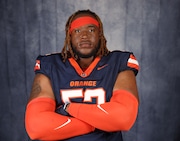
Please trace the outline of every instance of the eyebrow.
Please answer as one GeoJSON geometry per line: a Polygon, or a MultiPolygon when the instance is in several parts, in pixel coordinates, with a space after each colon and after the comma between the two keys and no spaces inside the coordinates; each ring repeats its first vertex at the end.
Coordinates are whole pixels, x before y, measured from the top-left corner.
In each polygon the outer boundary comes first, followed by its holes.
{"type": "Polygon", "coordinates": [[[93,25],[88,25],[88,28],[97,28],[97,26],[92,24],[93,25]]]}
{"type": "MultiPolygon", "coordinates": [[[[86,27],[91,28],[96,28],[97,29],[99,27],[95,26],[97,25],[91,24],[86,27]]],[[[79,29],[81,27],[78,27],[74,29],[79,29]]]]}

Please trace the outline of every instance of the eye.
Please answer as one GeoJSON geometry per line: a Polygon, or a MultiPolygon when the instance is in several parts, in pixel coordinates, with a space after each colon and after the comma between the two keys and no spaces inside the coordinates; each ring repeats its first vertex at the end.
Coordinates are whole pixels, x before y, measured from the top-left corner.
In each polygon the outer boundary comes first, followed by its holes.
{"type": "Polygon", "coordinates": [[[95,32],[95,28],[91,28],[90,27],[89,32],[95,32]]]}
{"type": "Polygon", "coordinates": [[[80,30],[79,29],[75,29],[74,32],[76,33],[80,33],[80,30]]]}

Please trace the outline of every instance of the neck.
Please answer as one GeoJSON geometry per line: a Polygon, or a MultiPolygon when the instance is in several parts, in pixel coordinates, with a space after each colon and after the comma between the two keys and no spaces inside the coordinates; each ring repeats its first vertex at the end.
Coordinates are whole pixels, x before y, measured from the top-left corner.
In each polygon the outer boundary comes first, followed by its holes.
{"type": "Polygon", "coordinates": [[[92,57],[86,58],[79,58],[77,61],[77,62],[82,69],[84,69],[88,68],[91,63],[92,63],[94,59],[93,55],[92,57]]]}

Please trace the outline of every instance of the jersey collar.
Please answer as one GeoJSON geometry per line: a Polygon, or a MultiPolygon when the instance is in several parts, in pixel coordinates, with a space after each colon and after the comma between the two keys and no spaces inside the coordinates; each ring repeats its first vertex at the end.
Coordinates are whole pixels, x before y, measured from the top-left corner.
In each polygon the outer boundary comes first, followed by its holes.
{"type": "Polygon", "coordinates": [[[100,60],[100,57],[96,57],[93,61],[85,71],[84,72],[76,61],[75,59],[71,58],[68,59],[70,63],[74,68],[78,74],[82,77],[88,77],[91,73],[97,64],[100,60]]]}

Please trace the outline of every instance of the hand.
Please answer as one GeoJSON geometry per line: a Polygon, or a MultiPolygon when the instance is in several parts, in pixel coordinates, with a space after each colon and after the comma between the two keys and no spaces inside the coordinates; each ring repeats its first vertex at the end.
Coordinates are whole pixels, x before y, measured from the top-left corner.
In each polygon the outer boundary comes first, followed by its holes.
{"type": "Polygon", "coordinates": [[[68,112],[67,113],[67,109],[69,105],[69,103],[65,103],[65,104],[60,106],[60,107],[57,108],[55,112],[65,116],[70,116],[68,112]]]}

